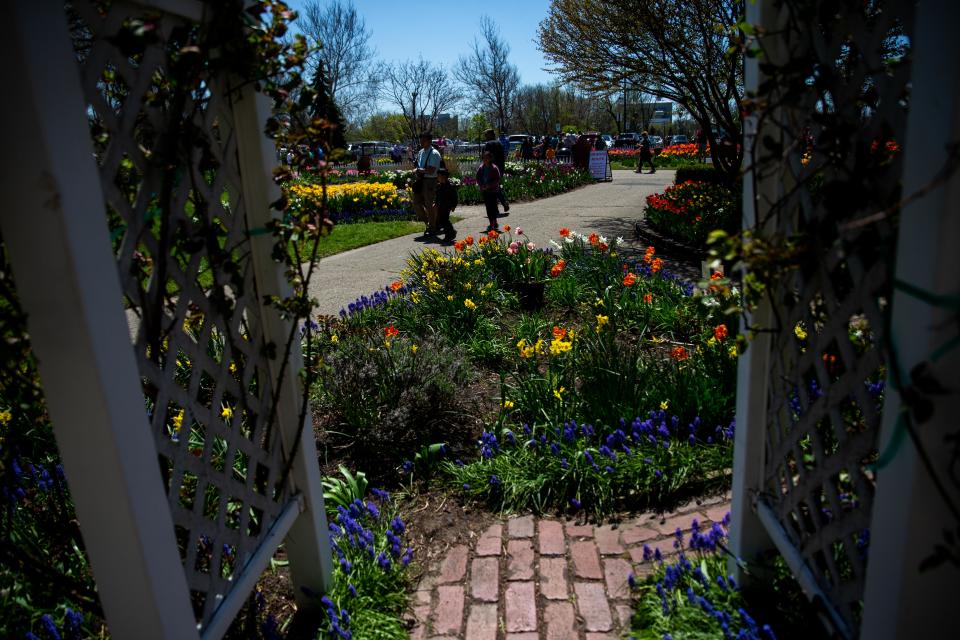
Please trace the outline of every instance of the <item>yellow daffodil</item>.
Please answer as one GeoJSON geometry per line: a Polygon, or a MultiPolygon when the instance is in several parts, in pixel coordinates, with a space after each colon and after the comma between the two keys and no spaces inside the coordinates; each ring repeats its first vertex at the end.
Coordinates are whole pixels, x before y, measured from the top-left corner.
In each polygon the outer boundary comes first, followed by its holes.
{"type": "Polygon", "coordinates": [[[565,387],[562,386],[557,389],[553,389],[553,394],[556,399],[562,401],[562,394],[566,391],[565,387]]]}
{"type": "Polygon", "coordinates": [[[237,365],[235,362],[231,362],[231,363],[228,368],[230,374],[234,375],[237,373],[238,369],[237,365]]]}
{"type": "Polygon", "coordinates": [[[12,413],[8,410],[0,411],[0,426],[7,426],[12,419],[12,413]]]}
{"type": "Polygon", "coordinates": [[[794,329],[794,333],[798,340],[804,340],[809,336],[802,321],[800,321],[795,325],[794,329]]]}
{"type": "Polygon", "coordinates": [[[418,304],[421,300],[421,295],[417,292],[412,292],[411,295],[411,300],[414,304],[418,304]]]}
{"type": "Polygon", "coordinates": [[[469,309],[472,310],[476,309],[476,304],[470,299],[468,298],[464,300],[464,306],[469,309]]]}
{"type": "Polygon", "coordinates": [[[503,408],[507,410],[514,408],[514,402],[510,400],[504,400],[502,404],[503,408]]]}
{"type": "Polygon", "coordinates": [[[734,359],[738,357],[738,351],[736,345],[733,345],[729,347],[728,352],[728,356],[732,359],[734,359]]]}
{"type": "Polygon", "coordinates": [[[609,317],[601,314],[597,314],[596,317],[597,324],[596,326],[596,330],[599,334],[605,325],[606,326],[609,322],[609,317]]]}
{"type": "Polygon", "coordinates": [[[668,410],[669,406],[669,400],[665,400],[660,403],[660,409],[665,411],[668,410]]]}
{"type": "Polygon", "coordinates": [[[572,348],[572,341],[568,340],[563,340],[553,339],[550,344],[550,354],[556,356],[569,352],[572,348]]]}
{"type": "Polygon", "coordinates": [[[454,296],[451,294],[452,295],[448,295],[447,298],[448,301],[452,301],[454,300],[454,296]]]}
{"type": "Polygon", "coordinates": [[[410,349],[413,354],[416,354],[418,350],[418,345],[414,344],[415,345],[411,345],[410,349]]]}
{"type": "Polygon", "coordinates": [[[229,420],[233,417],[234,413],[233,409],[228,405],[223,405],[221,413],[221,417],[225,420],[229,420]]]}
{"type": "Polygon", "coordinates": [[[333,333],[330,337],[330,342],[333,344],[338,344],[339,340],[339,339],[338,335],[334,334],[333,333]]]}
{"type": "Polygon", "coordinates": [[[183,422],[184,418],[184,411],[182,408],[178,413],[173,416],[172,421],[173,426],[175,431],[179,431],[182,427],[183,422]]]}

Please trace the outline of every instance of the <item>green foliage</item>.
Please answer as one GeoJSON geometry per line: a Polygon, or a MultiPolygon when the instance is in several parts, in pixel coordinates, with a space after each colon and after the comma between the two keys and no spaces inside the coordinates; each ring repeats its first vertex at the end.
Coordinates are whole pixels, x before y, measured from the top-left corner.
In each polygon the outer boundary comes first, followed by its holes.
{"type": "Polygon", "coordinates": [[[331,544],[334,554],[333,588],[320,599],[326,614],[326,626],[318,638],[331,639],[352,637],[359,638],[382,638],[386,640],[402,640],[408,637],[402,618],[407,605],[406,587],[412,551],[405,543],[406,526],[398,516],[396,507],[387,493],[374,488],[375,499],[367,501],[357,500],[345,507],[338,507],[336,517],[331,523],[331,544]]]}
{"type": "Polygon", "coordinates": [[[344,466],[340,464],[339,469],[342,479],[328,476],[321,481],[324,489],[323,495],[328,516],[332,517],[336,514],[338,507],[347,507],[356,500],[364,500],[368,484],[365,473],[361,472],[353,474],[344,466]]]}
{"type": "MultiPolygon", "coordinates": [[[[674,183],[679,184],[689,181],[705,182],[728,185],[728,176],[723,172],[718,170],[710,165],[697,165],[693,166],[677,168],[675,176],[674,183]]],[[[734,193],[739,193],[741,189],[733,189],[734,193]]]]}
{"type": "MultiPolygon", "coordinates": [[[[505,176],[503,182],[504,189],[510,199],[516,201],[532,200],[559,194],[586,184],[592,184],[594,180],[587,171],[574,169],[571,165],[555,164],[507,162],[505,168],[505,176]]],[[[482,204],[482,196],[473,176],[466,176],[459,192],[460,204],[482,204]]]]}

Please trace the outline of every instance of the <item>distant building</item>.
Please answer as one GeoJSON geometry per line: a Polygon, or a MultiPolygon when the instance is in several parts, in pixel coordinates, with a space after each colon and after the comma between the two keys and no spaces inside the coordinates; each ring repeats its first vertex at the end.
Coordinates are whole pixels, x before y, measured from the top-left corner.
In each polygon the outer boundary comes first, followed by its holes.
{"type": "Polygon", "coordinates": [[[458,129],[458,116],[447,113],[442,113],[437,116],[435,123],[435,128],[439,129],[457,131],[458,129]]]}
{"type": "Polygon", "coordinates": [[[643,103],[643,110],[645,113],[652,114],[647,124],[655,126],[668,126],[672,123],[673,111],[673,102],[663,102],[643,103]]]}

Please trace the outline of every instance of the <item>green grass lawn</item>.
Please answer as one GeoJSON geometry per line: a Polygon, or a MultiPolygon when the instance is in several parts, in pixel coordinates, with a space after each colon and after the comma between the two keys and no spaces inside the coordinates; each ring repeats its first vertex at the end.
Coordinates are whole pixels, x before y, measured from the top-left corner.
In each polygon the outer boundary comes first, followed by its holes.
{"type": "MultiPolygon", "coordinates": [[[[334,227],[331,234],[320,238],[317,257],[322,258],[376,243],[422,231],[424,227],[423,223],[418,221],[384,221],[382,222],[368,222],[339,225],[334,227]]],[[[301,256],[308,258],[312,248],[306,240],[301,246],[301,256]]],[[[457,216],[451,216],[451,221],[455,223],[463,219],[457,216]]]]}

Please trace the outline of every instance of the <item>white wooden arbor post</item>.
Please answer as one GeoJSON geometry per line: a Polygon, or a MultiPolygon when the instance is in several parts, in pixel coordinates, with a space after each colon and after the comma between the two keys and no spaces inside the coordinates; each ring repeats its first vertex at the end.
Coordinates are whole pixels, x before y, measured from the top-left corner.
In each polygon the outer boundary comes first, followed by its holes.
{"type": "MultiPolygon", "coordinates": [[[[124,296],[106,222],[107,207],[86,120],[87,109],[62,2],[12,3],[7,33],[0,46],[9,67],[6,79],[16,92],[2,107],[2,118],[10,128],[0,181],[0,223],[28,324],[52,423],[111,635],[116,638],[173,639],[218,638],[225,632],[278,545],[285,538],[299,606],[317,605],[314,596],[329,589],[332,567],[319,470],[308,408],[289,482],[295,492],[256,540],[257,547],[232,575],[227,593],[209,593],[217,606],[201,631],[195,618],[158,461],[158,451],[146,413],[141,380],[122,303],[124,296]]],[[[278,196],[271,178],[274,150],[262,131],[270,106],[248,86],[232,102],[247,229],[261,228],[270,218],[269,204],[278,196]]],[[[297,343],[286,369],[281,371],[279,358],[267,363],[272,384],[284,384],[276,413],[277,431],[288,456],[298,432],[300,396],[296,372],[303,366],[297,343]]],[[[281,268],[271,260],[269,236],[250,239],[258,295],[289,294],[281,268]]],[[[264,341],[284,347],[291,327],[275,311],[259,306],[264,341]]],[[[143,3],[196,20],[203,16],[203,4],[185,0],[143,3]]]]}
{"type": "Polygon", "coordinates": [[[85,107],[62,4],[47,1],[8,3],[6,34],[0,41],[7,85],[15,90],[3,101],[2,118],[7,130],[0,181],[0,221],[21,302],[28,315],[28,324],[49,411],[104,611],[113,637],[155,639],[198,638],[153,441],[147,421],[137,365],[130,344],[119,279],[106,227],[104,203],[85,116],[85,107]]]}
{"type": "MultiPolygon", "coordinates": [[[[736,558],[748,559],[773,547],[769,534],[754,510],[754,495],[763,486],[771,340],[770,333],[758,333],[738,361],[736,419],[730,532],[731,550],[735,557],[729,560],[729,570],[740,582],[745,577],[736,558]]],[[[767,209],[780,195],[777,182],[764,176],[762,172],[773,172],[768,162],[766,167],[757,156],[756,142],[759,136],[757,114],[751,114],[744,121],[743,229],[755,228],[767,209]]],[[[752,25],[768,24],[774,21],[770,13],[775,10],[768,2],[746,3],[746,22],[752,25]]],[[[748,314],[744,324],[769,328],[772,317],[769,299],[764,298],[753,312],[748,314]]],[[[760,84],[761,76],[757,58],[746,58],[745,63],[745,92],[755,92],[760,84]]],[[[749,333],[749,325],[743,330],[749,333]]]]}
{"type": "MultiPolygon", "coordinates": [[[[889,465],[879,469],[870,536],[870,558],[866,578],[861,638],[932,638],[955,627],[960,596],[960,569],[948,561],[921,574],[918,566],[942,540],[945,530],[960,536],[956,520],[941,499],[909,436],[898,434],[897,420],[903,407],[900,394],[887,385],[879,450],[884,453],[898,437],[904,437],[889,465]]],[[[960,143],[960,43],[955,30],[960,21],[960,4],[952,0],[917,4],[913,57],[911,109],[908,117],[903,192],[905,198],[926,189],[948,162],[947,142],[960,143]]],[[[896,262],[896,277],[901,282],[941,296],[960,296],[960,173],[955,167],[949,179],[902,208],[896,262]]],[[[891,330],[903,374],[907,375],[915,365],[928,361],[938,348],[957,336],[957,312],[935,307],[900,289],[893,295],[891,330]]],[[[919,438],[956,505],[960,502],[960,491],[948,476],[954,447],[944,437],[957,430],[957,408],[960,385],[960,349],[954,349],[932,364],[930,372],[949,389],[946,395],[933,396],[933,417],[916,428],[919,438]]]]}

